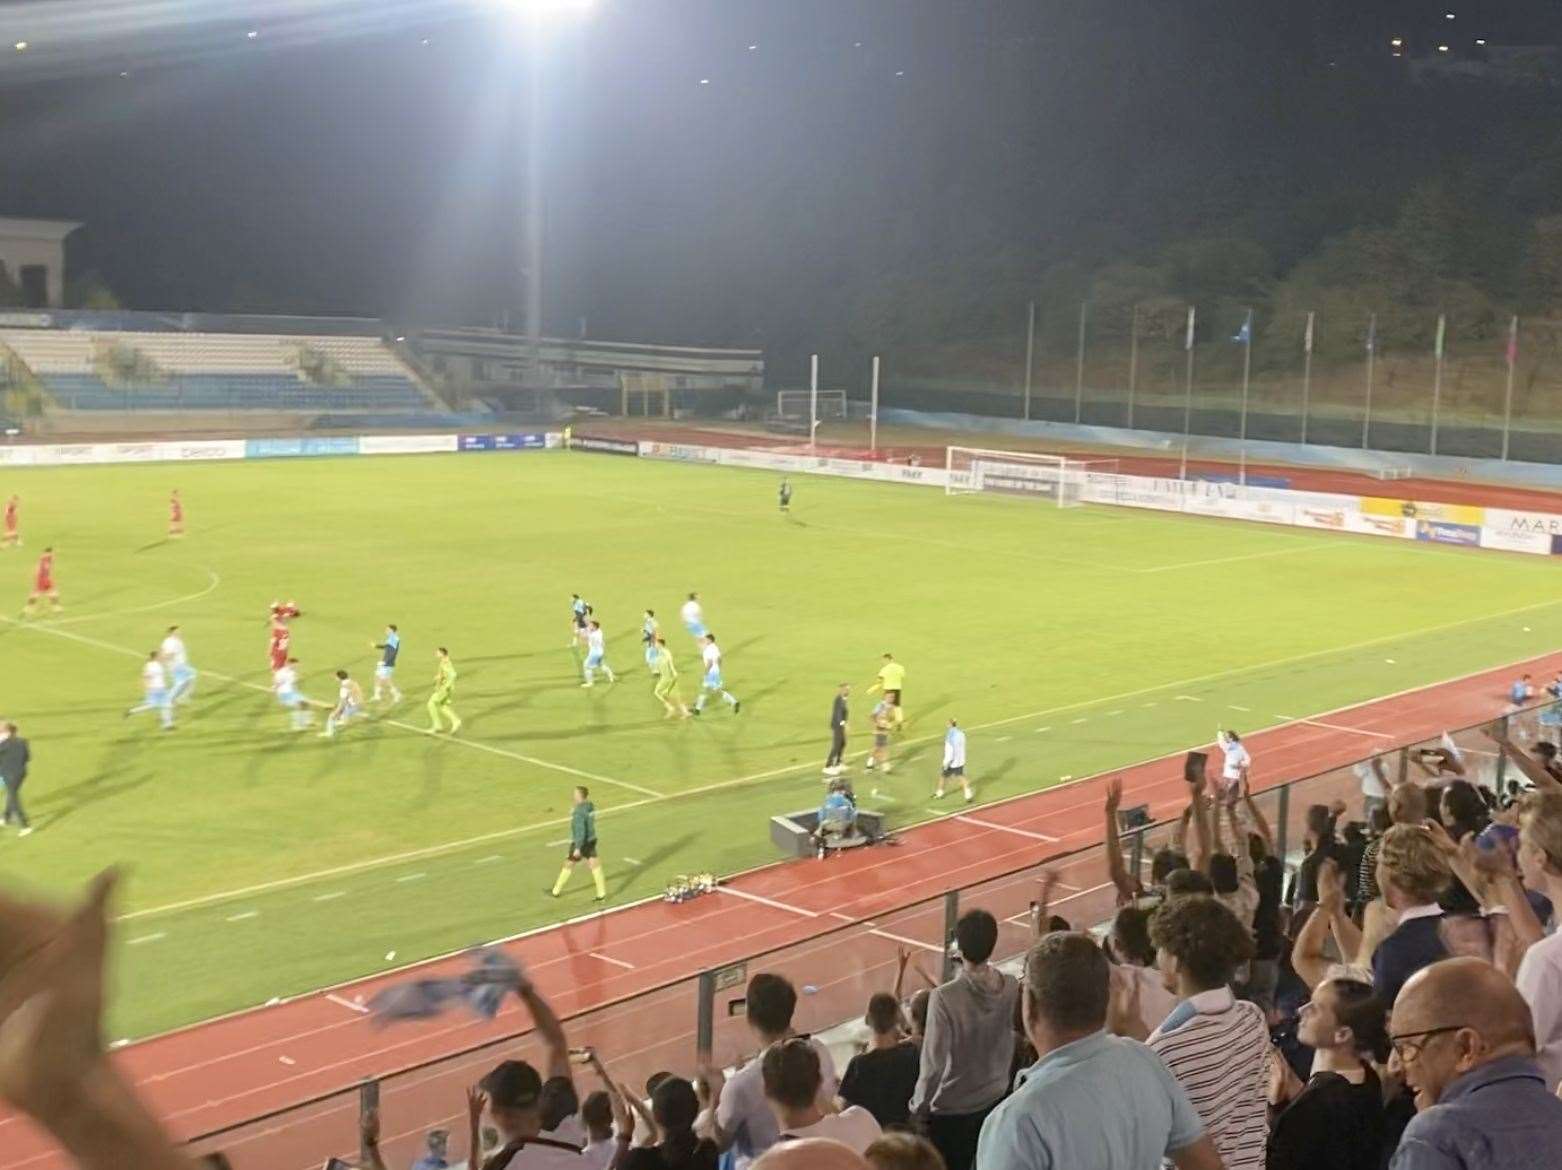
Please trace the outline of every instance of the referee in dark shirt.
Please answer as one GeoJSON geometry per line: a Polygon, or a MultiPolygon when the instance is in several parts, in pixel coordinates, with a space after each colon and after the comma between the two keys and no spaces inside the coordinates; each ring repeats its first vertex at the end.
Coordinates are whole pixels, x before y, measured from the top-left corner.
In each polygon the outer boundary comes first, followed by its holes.
{"type": "Polygon", "coordinates": [[[31,754],[27,741],[19,736],[17,724],[8,722],[0,725],[0,786],[4,787],[5,801],[3,823],[9,826],[14,815],[21,828],[21,835],[26,835],[33,831],[20,801],[20,789],[26,777],[31,754]]]}
{"type": "Polygon", "coordinates": [[[832,776],[841,774],[844,770],[843,757],[846,744],[846,730],[848,718],[848,699],[850,688],[849,683],[841,683],[833,701],[830,722],[832,740],[831,747],[824,769],[824,774],[832,776]]]}

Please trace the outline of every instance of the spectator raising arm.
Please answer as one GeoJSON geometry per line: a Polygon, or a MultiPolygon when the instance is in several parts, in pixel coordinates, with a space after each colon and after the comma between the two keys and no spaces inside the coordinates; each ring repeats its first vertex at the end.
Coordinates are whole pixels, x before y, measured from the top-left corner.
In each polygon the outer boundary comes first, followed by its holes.
{"type": "Polygon", "coordinates": [[[1496,743],[1501,753],[1511,760],[1539,791],[1562,791],[1562,785],[1540,761],[1515,743],[1500,723],[1495,723],[1487,729],[1487,736],[1496,743]]]}
{"type": "Polygon", "coordinates": [[[1244,780],[1241,786],[1241,798],[1253,831],[1262,838],[1266,852],[1272,855],[1274,851],[1274,841],[1272,832],[1267,820],[1253,799],[1248,782],[1244,780]]]}
{"type": "Polygon", "coordinates": [[[1131,901],[1141,893],[1141,887],[1137,880],[1130,876],[1123,860],[1118,821],[1123,788],[1121,777],[1111,777],[1106,784],[1104,809],[1105,815],[1105,827],[1104,840],[1109,876],[1121,902],[1131,901]]]}

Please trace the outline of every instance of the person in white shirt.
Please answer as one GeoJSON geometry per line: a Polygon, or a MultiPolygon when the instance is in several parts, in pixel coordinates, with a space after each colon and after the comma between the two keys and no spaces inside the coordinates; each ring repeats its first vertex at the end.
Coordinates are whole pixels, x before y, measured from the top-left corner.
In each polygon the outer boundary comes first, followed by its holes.
{"type": "MultiPolygon", "coordinates": [[[[724,1082],[719,1071],[707,1068],[700,1072],[711,1101],[706,1135],[722,1150],[733,1149],[735,1170],[743,1170],[778,1141],[780,1130],[775,1116],[764,1097],[761,1059],[756,1056],[724,1082]]],[[[777,1042],[793,1038],[792,1020],[797,1000],[795,988],[783,976],[763,972],[752,976],[747,985],[745,1003],[747,1022],[762,1050],[777,1042]]],[[[821,1107],[835,1097],[837,1082],[834,1066],[827,1048],[817,1040],[809,1038],[819,1057],[821,1074],[820,1091],[821,1107]]]]}
{"type": "Polygon", "coordinates": [[[155,650],[150,653],[141,670],[141,680],[143,691],[143,701],[125,711],[126,716],[148,711],[157,712],[163,730],[172,730],[174,726],[173,712],[168,688],[167,671],[162,661],[160,651],[155,650]]]}
{"type": "Polygon", "coordinates": [[[741,702],[725,689],[721,670],[722,652],[716,642],[714,634],[707,632],[703,640],[702,658],[705,670],[700,691],[692,712],[697,716],[702,713],[708,696],[715,693],[732,707],[734,715],[741,711],[741,702]]]}
{"type": "Polygon", "coordinates": [[[957,779],[963,791],[965,802],[973,801],[974,795],[970,781],[965,773],[966,763],[966,734],[958,725],[956,719],[949,719],[944,742],[943,760],[934,799],[941,799],[945,794],[945,784],[952,779],[957,779]]]}
{"type": "Polygon", "coordinates": [[[364,715],[364,696],[360,685],[347,674],[346,670],[339,670],[335,672],[339,683],[338,702],[328,716],[325,726],[319,737],[327,738],[334,737],[336,730],[354,718],[364,715]]]}
{"type": "Polygon", "coordinates": [[[1223,787],[1229,791],[1237,790],[1248,781],[1251,764],[1251,757],[1236,731],[1218,729],[1216,744],[1223,753],[1222,780],[1223,787]]]}
{"type": "Polygon", "coordinates": [[[581,685],[585,689],[594,686],[594,677],[596,669],[600,667],[605,673],[609,683],[616,682],[616,677],[612,669],[605,661],[605,637],[599,622],[593,619],[588,622],[586,635],[588,651],[583,667],[584,681],[581,685]]]}
{"type": "MultiPolygon", "coordinates": [[[[1520,963],[1515,982],[1532,1013],[1538,1060],[1550,1091],[1556,1091],[1562,1080],[1562,931],[1555,931],[1527,948],[1520,963]]],[[[1526,888],[1545,893],[1555,907],[1562,907],[1562,793],[1551,791],[1527,794],[1521,805],[1518,860],[1526,888]]]]}
{"type": "Polygon", "coordinates": [[[680,616],[682,623],[689,634],[697,640],[703,638],[708,632],[703,619],[703,612],[697,593],[691,592],[680,610],[680,616]]]}
{"type": "Polygon", "coordinates": [[[308,701],[298,689],[297,658],[288,658],[283,666],[274,671],[272,688],[279,702],[289,713],[291,731],[302,731],[313,724],[313,715],[308,701]]]}
{"type": "MultiPolygon", "coordinates": [[[[504,1060],[479,1081],[478,1090],[500,1135],[501,1149],[487,1161],[492,1170],[585,1170],[588,1165],[579,1145],[542,1134],[544,1081],[535,1067],[522,1060],[504,1060]]],[[[561,1080],[560,1089],[573,1093],[574,1089],[568,1046],[563,1027],[551,1007],[522,974],[517,992],[530,1011],[544,1051],[549,1086],[561,1080]]],[[[479,1149],[480,1113],[471,1118],[468,1149],[479,1149]]]]}
{"type": "Polygon", "coordinates": [[[820,1103],[821,1069],[817,1049],[808,1039],[795,1037],[773,1043],[760,1059],[764,1095],[776,1117],[782,1142],[810,1138],[821,1138],[837,1141],[860,1154],[882,1133],[881,1126],[869,1111],[860,1106],[852,1105],[839,1112],[827,1112],[820,1103]]]}
{"type": "Polygon", "coordinates": [[[160,658],[171,675],[170,703],[186,703],[193,693],[198,673],[190,666],[187,649],[177,626],[169,626],[159,650],[160,658]]]}

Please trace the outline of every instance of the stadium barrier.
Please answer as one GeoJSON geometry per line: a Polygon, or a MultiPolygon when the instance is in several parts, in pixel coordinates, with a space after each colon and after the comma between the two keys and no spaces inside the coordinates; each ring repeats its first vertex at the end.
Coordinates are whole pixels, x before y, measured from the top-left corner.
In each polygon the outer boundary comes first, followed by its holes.
{"type": "MultiPolygon", "coordinates": [[[[894,985],[898,953],[903,947],[935,978],[950,978],[954,924],[965,908],[981,907],[996,916],[1001,926],[993,962],[1013,970],[1033,942],[1032,907],[1043,870],[1060,879],[1048,911],[1065,917],[1076,929],[1102,930],[1118,908],[1104,843],[1039,856],[1008,871],[822,929],[817,934],[564,1017],[571,1045],[596,1048],[619,1082],[637,1086],[659,1069],[690,1072],[706,1053],[718,1067],[732,1068],[755,1054],[741,1006],[747,977],[761,971],[785,974],[801,992],[793,1025],[829,1043],[851,1044],[867,997],[894,985]]],[[[1421,751],[1453,752],[1470,780],[1501,793],[1510,778],[1506,761],[1486,734],[1489,721],[1449,730],[1434,738],[1385,744],[1375,753],[1253,794],[1289,875],[1300,861],[1308,807],[1344,801],[1357,808],[1365,780],[1378,767],[1393,781],[1434,781],[1435,760],[1422,764],[1421,751]]],[[[428,1128],[462,1129],[465,1091],[500,1059],[541,1060],[537,1033],[528,1028],[378,1075],[382,1153],[388,1165],[406,1165],[420,1155],[428,1128]]],[[[359,1083],[355,1082],[291,1106],[189,1139],[195,1153],[225,1152],[235,1170],[270,1170],[278,1166],[307,1166],[331,1155],[351,1157],[358,1145],[359,1083]]],[[[1172,818],[1120,832],[1127,873],[1146,873],[1157,849],[1177,843],[1180,822],[1172,818]]],[[[1549,700],[1497,719],[1506,732],[1526,739],[1536,733],[1540,712],[1562,708],[1549,700]]],[[[1168,757],[1167,773],[1180,772],[1181,760],[1168,757]]]]}
{"type": "MultiPolygon", "coordinates": [[[[1562,555],[1562,515],[1473,505],[1302,491],[1223,479],[1182,479],[1087,471],[1080,498],[1087,502],[1536,555],[1562,555]]],[[[405,435],[319,436],[0,446],[0,467],[85,465],[131,463],[553,449],[563,445],[558,431],[496,434],[440,433],[405,435]]],[[[575,434],[570,447],[583,451],[802,474],[833,476],[947,488],[952,473],[940,467],[759,449],[629,440],[610,436],[575,434]]]]}

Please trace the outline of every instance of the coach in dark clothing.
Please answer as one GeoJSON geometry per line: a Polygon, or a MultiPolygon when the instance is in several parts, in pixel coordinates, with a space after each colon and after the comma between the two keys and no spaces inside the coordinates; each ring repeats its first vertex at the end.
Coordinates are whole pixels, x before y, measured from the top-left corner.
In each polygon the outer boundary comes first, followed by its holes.
{"type": "Polygon", "coordinates": [[[849,684],[842,682],[833,701],[830,722],[832,740],[831,747],[824,769],[826,774],[834,775],[843,770],[843,759],[846,743],[846,732],[848,713],[849,684]]]}
{"type": "Polygon", "coordinates": [[[5,789],[4,823],[10,825],[14,816],[24,831],[29,830],[30,826],[20,801],[20,789],[26,776],[30,753],[27,741],[19,736],[17,726],[13,723],[0,724],[0,779],[5,789]]]}

